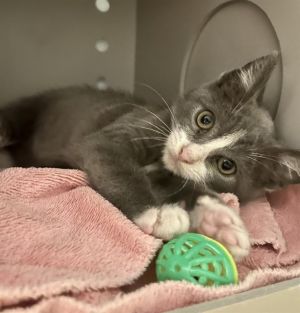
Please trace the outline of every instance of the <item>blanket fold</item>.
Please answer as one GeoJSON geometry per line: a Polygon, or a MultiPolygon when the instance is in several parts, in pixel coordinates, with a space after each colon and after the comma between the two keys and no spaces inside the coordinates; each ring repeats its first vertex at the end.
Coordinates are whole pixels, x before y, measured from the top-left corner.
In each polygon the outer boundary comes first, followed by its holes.
{"type": "MultiPolygon", "coordinates": [[[[0,311],[27,313],[42,312],[76,312],[80,313],[93,312],[109,313],[116,312],[146,312],[157,313],[243,291],[300,275],[300,236],[298,229],[300,218],[299,200],[300,196],[300,185],[290,186],[251,203],[240,209],[241,215],[249,230],[253,246],[252,254],[238,266],[242,279],[239,285],[214,288],[207,288],[182,282],[152,283],[131,292],[124,292],[124,286],[132,285],[144,273],[155,256],[162,242],[144,233],[126,218],[112,205],[89,187],[84,174],[77,170],[11,168],[0,172],[0,311]]],[[[234,196],[227,195],[228,201],[234,202],[234,196]]]]}
{"type": "Polygon", "coordinates": [[[241,209],[241,215],[246,224],[248,230],[252,239],[253,246],[251,255],[243,263],[251,269],[259,268],[287,266],[295,264],[300,261],[300,234],[299,230],[300,220],[300,185],[291,185],[283,189],[267,194],[266,197],[250,203],[241,209]]]}

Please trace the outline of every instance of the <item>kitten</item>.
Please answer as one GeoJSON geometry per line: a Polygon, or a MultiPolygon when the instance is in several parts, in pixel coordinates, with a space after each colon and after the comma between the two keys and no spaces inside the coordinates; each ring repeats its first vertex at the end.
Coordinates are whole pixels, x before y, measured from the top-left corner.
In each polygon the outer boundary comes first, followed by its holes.
{"type": "Polygon", "coordinates": [[[165,102],[165,106],[146,104],[128,94],[111,90],[100,91],[90,87],[74,87],[50,91],[10,103],[0,109],[0,144],[4,153],[9,153],[17,166],[39,166],[73,168],[85,171],[92,187],[116,206],[146,232],[166,240],[191,229],[197,224],[205,234],[218,240],[227,246],[237,260],[248,254],[250,246],[248,234],[239,216],[222,202],[216,192],[234,192],[242,202],[254,198],[268,188],[274,188],[297,181],[299,172],[298,167],[299,153],[282,147],[276,138],[273,121],[261,101],[263,91],[278,58],[277,52],[255,60],[238,69],[227,72],[215,80],[189,92],[170,106],[165,102]]]}

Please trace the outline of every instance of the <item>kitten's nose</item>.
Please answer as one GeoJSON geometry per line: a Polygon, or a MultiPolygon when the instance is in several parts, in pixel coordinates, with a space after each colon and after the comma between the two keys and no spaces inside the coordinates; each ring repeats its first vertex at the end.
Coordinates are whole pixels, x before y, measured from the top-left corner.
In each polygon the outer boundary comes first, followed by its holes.
{"type": "Polygon", "coordinates": [[[194,162],[191,156],[189,151],[188,146],[183,146],[180,151],[178,155],[178,160],[185,163],[190,164],[194,163],[194,162]]]}

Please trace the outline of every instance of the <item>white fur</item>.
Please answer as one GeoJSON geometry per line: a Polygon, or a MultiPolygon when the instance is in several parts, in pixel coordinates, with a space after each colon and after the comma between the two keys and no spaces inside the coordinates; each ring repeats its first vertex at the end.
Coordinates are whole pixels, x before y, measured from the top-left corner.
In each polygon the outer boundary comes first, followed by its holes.
{"type": "Polygon", "coordinates": [[[241,82],[243,85],[246,91],[250,90],[253,85],[255,81],[255,76],[253,72],[253,67],[251,66],[250,68],[246,70],[242,70],[239,75],[240,77],[241,82]]]}
{"type": "Polygon", "coordinates": [[[223,204],[218,200],[208,196],[202,196],[197,199],[195,207],[190,213],[192,228],[193,229],[218,241],[224,244],[228,249],[236,260],[240,260],[249,254],[250,248],[250,241],[248,233],[239,215],[232,209],[223,204]]]}
{"type": "Polygon", "coordinates": [[[208,171],[205,165],[205,159],[215,151],[232,145],[240,139],[245,134],[242,130],[235,133],[223,136],[209,141],[201,145],[189,142],[186,132],[181,128],[175,128],[169,136],[164,150],[163,161],[167,169],[174,172],[174,173],[197,182],[204,181],[208,173],[208,171]],[[190,158],[193,162],[191,165],[178,160],[178,155],[184,146],[190,158]]]}
{"type": "Polygon", "coordinates": [[[154,162],[156,163],[152,163],[148,165],[144,166],[144,171],[145,169],[146,173],[150,173],[159,169],[160,167],[160,166],[159,162],[154,162]]]}
{"type": "Polygon", "coordinates": [[[188,231],[190,226],[190,219],[188,213],[184,209],[179,206],[175,204],[166,204],[159,208],[151,208],[142,213],[139,217],[135,218],[134,221],[142,230],[149,234],[151,234],[158,238],[166,240],[170,240],[175,236],[179,234],[184,233],[188,231]]]}

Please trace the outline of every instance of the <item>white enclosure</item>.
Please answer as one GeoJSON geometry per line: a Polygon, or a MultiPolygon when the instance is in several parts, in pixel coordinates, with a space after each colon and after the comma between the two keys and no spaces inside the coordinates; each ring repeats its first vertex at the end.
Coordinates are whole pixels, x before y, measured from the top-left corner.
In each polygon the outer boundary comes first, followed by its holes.
{"type": "MultiPolygon", "coordinates": [[[[88,83],[103,88],[109,86],[137,92],[151,101],[158,101],[157,96],[135,82],[147,83],[156,89],[170,101],[186,90],[215,77],[224,71],[238,66],[275,49],[281,51],[282,61],[274,73],[266,91],[265,100],[272,107],[281,138],[291,147],[300,148],[300,57],[300,42],[297,37],[300,26],[300,0],[234,0],[230,1],[220,0],[49,0],[0,0],[0,79],[1,83],[0,103],[49,88],[88,83]]],[[[289,285],[283,285],[286,290],[291,286],[299,286],[299,280],[289,285]]],[[[207,306],[201,308],[201,312],[213,312],[207,306]]],[[[197,308],[191,308],[185,312],[200,312],[197,308]]],[[[236,312],[247,312],[240,307],[236,312]]],[[[274,307],[272,312],[281,312],[274,307]]],[[[258,292],[252,297],[259,297],[258,292]]]]}

